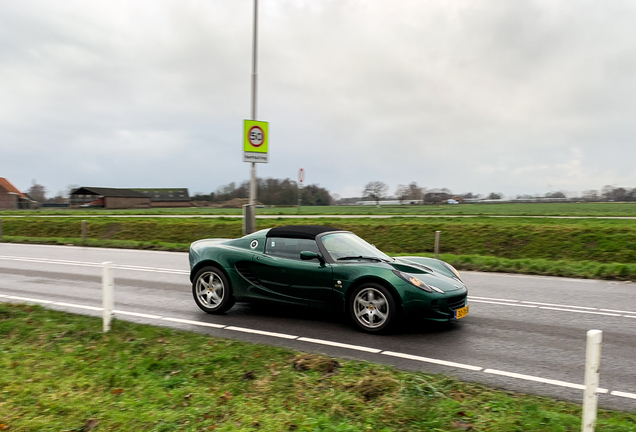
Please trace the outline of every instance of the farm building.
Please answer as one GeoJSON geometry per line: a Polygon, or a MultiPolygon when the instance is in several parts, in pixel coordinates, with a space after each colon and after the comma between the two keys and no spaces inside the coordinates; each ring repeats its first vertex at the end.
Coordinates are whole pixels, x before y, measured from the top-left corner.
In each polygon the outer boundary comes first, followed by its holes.
{"type": "Polygon", "coordinates": [[[150,198],[152,207],[190,207],[191,205],[189,194],[187,188],[160,188],[156,189],[132,189],[135,191],[142,193],[150,198]]]}
{"type": "Polygon", "coordinates": [[[21,192],[10,182],[7,179],[0,177],[0,209],[27,209],[32,208],[32,204],[37,204],[25,194],[21,192]]]}
{"type": "Polygon", "coordinates": [[[148,208],[152,206],[149,197],[140,192],[128,189],[105,188],[93,187],[81,187],[72,191],[70,195],[69,206],[73,208],[82,207],[99,207],[109,209],[119,209],[148,208]]]}

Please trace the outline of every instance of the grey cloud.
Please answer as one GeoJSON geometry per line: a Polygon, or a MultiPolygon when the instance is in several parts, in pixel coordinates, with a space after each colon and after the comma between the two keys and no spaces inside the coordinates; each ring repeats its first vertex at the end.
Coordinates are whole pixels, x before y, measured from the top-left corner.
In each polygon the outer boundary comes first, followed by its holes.
{"type": "MultiPolygon", "coordinates": [[[[258,166],[260,176],[293,177],[300,166],[307,170],[307,179],[344,195],[357,193],[367,181],[381,179],[393,185],[415,181],[427,187],[448,187],[456,191],[530,193],[556,189],[583,190],[613,183],[636,187],[634,136],[636,48],[633,26],[636,10],[631,2],[552,2],[548,1],[422,2],[261,0],[259,118],[271,121],[271,164],[258,166]]],[[[193,191],[211,191],[221,184],[248,178],[248,166],[241,161],[241,120],[248,117],[251,44],[251,1],[69,2],[58,3],[32,0],[3,2],[0,6],[0,172],[25,189],[34,177],[56,191],[71,183],[107,186],[187,186],[193,191]]]]}

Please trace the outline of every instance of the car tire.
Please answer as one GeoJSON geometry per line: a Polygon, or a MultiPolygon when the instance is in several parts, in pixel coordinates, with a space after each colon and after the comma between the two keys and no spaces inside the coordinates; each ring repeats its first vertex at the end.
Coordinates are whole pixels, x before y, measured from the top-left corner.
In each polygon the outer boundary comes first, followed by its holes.
{"type": "Polygon", "coordinates": [[[377,333],[386,332],[396,321],[398,309],[393,296],[387,288],[382,285],[375,283],[365,283],[355,288],[349,300],[347,308],[350,318],[356,327],[361,330],[368,333],[377,333]]]}
{"type": "Polygon", "coordinates": [[[215,266],[207,266],[202,268],[198,271],[193,279],[192,286],[192,292],[195,302],[200,309],[209,314],[218,314],[223,313],[230,309],[235,303],[231,286],[223,271],[215,266]]]}

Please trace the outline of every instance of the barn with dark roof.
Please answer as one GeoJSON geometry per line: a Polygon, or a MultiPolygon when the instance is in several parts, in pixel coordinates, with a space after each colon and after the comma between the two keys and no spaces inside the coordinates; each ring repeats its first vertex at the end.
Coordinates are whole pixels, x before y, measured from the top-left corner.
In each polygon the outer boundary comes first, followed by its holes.
{"type": "Polygon", "coordinates": [[[151,208],[151,203],[150,197],[140,192],[129,189],[106,188],[96,187],[81,187],[71,191],[69,202],[69,207],[99,207],[109,209],[120,209],[151,208]]]}
{"type": "Polygon", "coordinates": [[[191,203],[188,190],[187,188],[156,188],[152,189],[131,189],[147,196],[151,199],[151,207],[160,207],[164,208],[169,207],[190,207],[191,203]]]}

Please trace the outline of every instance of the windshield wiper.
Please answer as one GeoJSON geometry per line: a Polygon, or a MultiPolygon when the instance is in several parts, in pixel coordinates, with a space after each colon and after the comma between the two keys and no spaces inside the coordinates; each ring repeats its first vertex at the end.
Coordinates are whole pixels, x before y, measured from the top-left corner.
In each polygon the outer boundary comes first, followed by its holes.
{"type": "Polygon", "coordinates": [[[337,258],[337,260],[355,260],[362,259],[371,260],[379,262],[386,262],[386,261],[380,258],[368,256],[347,256],[345,257],[337,258]]]}

